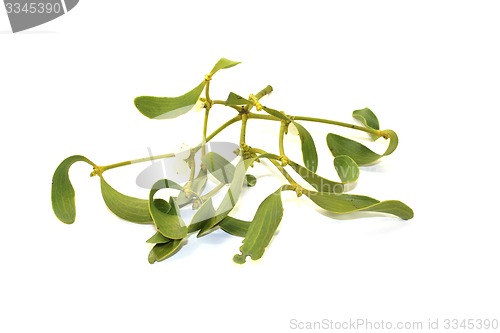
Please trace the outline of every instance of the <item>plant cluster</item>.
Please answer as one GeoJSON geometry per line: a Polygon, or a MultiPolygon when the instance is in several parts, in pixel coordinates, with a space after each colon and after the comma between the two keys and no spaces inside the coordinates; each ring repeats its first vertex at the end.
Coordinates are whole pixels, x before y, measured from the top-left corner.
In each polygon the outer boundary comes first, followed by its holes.
{"type": "Polygon", "coordinates": [[[359,211],[366,211],[390,214],[405,220],[413,218],[413,211],[405,204],[397,200],[380,201],[370,197],[345,193],[350,185],[358,180],[359,166],[370,164],[393,152],[398,144],[398,137],[393,130],[380,130],[378,119],[369,108],[354,111],[353,116],[361,125],[350,124],[332,120],[302,116],[294,116],[261,104],[261,98],[272,92],[272,87],[268,86],[256,94],[252,94],[245,98],[231,92],[225,100],[211,99],[210,88],[212,78],[218,71],[232,67],[240,63],[222,58],[194,89],[179,97],[164,97],[140,96],[135,99],[135,105],[142,114],[151,119],[167,119],[177,117],[188,112],[198,103],[202,103],[204,110],[204,123],[200,145],[190,148],[185,160],[190,169],[188,182],[181,184],[170,179],[158,179],[151,188],[147,199],[135,198],[119,192],[105,180],[104,173],[111,169],[148,161],[175,158],[176,154],[171,153],[101,166],[80,155],[68,157],[57,167],[52,180],[52,207],[57,218],[67,224],[74,223],[76,214],[75,193],[68,174],[70,167],[76,162],[84,162],[93,167],[91,175],[100,177],[101,192],[105,203],[114,214],[127,221],[143,224],[153,224],[156,232],[146,241],[153,245],[148,257],[150,263],[164,260],[178,251],[190,234],[197,232],[198,237],[204,236],[219,228],[232,235],[244,238],[239,253],[232,258],[237,263],[244,263],[247,257],[256,260],[262,257],[281,221],[283,214],[282,191],[294,191],[298,197],[305,196],[321,208],[336,214],[346,214],[359,211]],[[357,141],[332,133],[326,136],[327,144],[334,158],[334,165],[340,180],[336,181],[324,178],[316,173],[318,166],[318,153],[312,136],[303,125],[307,122],[316,122],[340,126],[369,133],[372,140],[383,138],[389,141],[386,151],[382,154],[378,154],[357,141]],[[256,178],[247,172],[250,167],[266,159],[283,177],[287,182],[265,197],[250,221],[241,220],[229,215],[238,201],[243,186],[252,187],[256,182],[256,178]],[[247,120],[258,120],[280,122],[280,129],[278,134],[279,152],[273,153],[246,143],[247,120]],[[208,148],[211,140],[227,127],[240,122],[241,127],[237,157],[233,162],[208,148]],[[300,135],[303,164],[292,160],[285,153],[284,137],[293,125],[300,135]],[[209,115],[214,105],[222,105],[232,109],[235,115],[212,133],[207,133],[209,115]],[[189,224],[184,223],[180,209],[189,205],[196,210],[189,224]],[[160,198],[158,192],[168,188],[175,192],[167,200],[160,198]],[[213,200],[217,194],[223,199],[216,205],[213,200]],[[300,183],[295,180],[296,175],[303,179],[300,183]]]}

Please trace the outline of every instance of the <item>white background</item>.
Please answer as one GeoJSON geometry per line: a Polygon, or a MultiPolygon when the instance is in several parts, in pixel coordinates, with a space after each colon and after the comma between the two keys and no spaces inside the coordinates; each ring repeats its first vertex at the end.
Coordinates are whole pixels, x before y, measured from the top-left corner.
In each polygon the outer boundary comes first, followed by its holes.
{"type": "MultiPolygon", "coordinates": [[[[282,2],[260,1],[84,1],[60,19],[18,34],[11,34],[5,10],[0,9],[0,123],[2,208],[0,230],[0,332],[199,332],[291,332],[290,320],[307,321],[363,319],[377,321],[426,321],[436,319],[500,318],[498,186],[497,156],[500,77],[500,5],[495,1],[294,1],[282,2]],[[108,212],[100,196],[98,179],[88,177],[89,167],[79,162],[70,171],[77,198],[77,221],[72,225],[64,225],[53,216],[50,200],[51,177],[58,164],[68,156],[81,153],[101,165],[148,155],[148,146],[155,153],[168,152],[183,143],[194,144],[199,140],[202,114],[192,113],[176,120],[153,121],[142,116],[131,103],[137,95],[178,96],[195,86],[221,56],[244,62],[239,66],[219,72],[212,82],[214,98],[224,99],[230,90],[245,96],[271,83],[276,91],[262,103],[287,112],[351,122],[351,111],[369,106],[378,116],[382,127],[397,130],[401,142],[395,153],[375,166],[363,169],[354,193],[404,201],[415,210],[415,218],[407,222],[384,216],[333,217],[310,204],[306,198],[284,197],[285,214],[279,232],[261,260],[240,266],[231,262],[242,241],[218,231],[202,239],[192,238],[175,257],[152,266],[146,261],[153,227],[126,223],[108,212]]],[[[253,171],[263,176],[256,187],[244,195],[238,216],[249,220],[261,200],[281,182],[270,167],[260,166],[253,171]]],[[[249,143],[276,152],[278,126],[251,121],[249,143]]],[[[320,157],[320,174],[333,178],[332,160],[323,135],[338,128],[304,124],[314,134],[320,157]]],[[[146,196],[146,191],[133,186],[139,168],[110,171],[108,181],[129,195],[146,196]]],[[[212,109],[211,130],[234,114],[223,108],[212,109]]],[[[220,139],[237,141],[238,126],[220,135],[220,139]]],[[[287,137],[287,148],[298,144],[298,137],[287,137]]]]}

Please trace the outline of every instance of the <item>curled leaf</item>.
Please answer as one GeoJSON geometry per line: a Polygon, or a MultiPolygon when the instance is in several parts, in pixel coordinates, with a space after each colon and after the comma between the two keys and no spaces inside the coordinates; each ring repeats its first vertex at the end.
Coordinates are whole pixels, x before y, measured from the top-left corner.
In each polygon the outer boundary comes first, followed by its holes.
{"type": "MultiPolygon", "coordinates": [[[[163,199],[154,199],[153,201],[155,206],[161,211],[165,213],[168,213],[170,210],[172,206],[166,201],[163,199]]],[[[148,208],[149,210],[149,207],[148,208]]]]}
{"type": "MultiPolygon", "coordinates": [[[[365,127],[370,128],[377,130],[379,130],[379,123],[378,119],[374,113],[368,108],[353,111],[352,116],[363,124],[365,127]]],[[[379,136],[374,134],[370,134],[370,135],[374,141],[375,140],[380,137],[379,136]]]]}
{"type": "Polygon", "coordinates": [[[307,168],[314,172],[316,172],[318,165],[318,157],[315,144],[313,139],[311,135],[303,126],[296,122],[293,123],[298,131],[301,141],[301,146],[303,158],[304,163],[307,168]]]}
{"type": "Polygon", "coordinates": [[[362,144],[350,139],[331,133],[327,134],[327,144],[333,155],[334,156],[346,155],[350,157],[359,165],[364,165],[372,163],[384,156],[391,154],[396,148],[398,144],[398,138],[395,132],[391,130],[386,130],[382,132],[384,137],[390,140],[389,145],[385,152],[381,155],[374,152],[362,144]]]}
{"type": "Polygon", "coordinates": [[[324,192],[310,192],[305,194],[316,204],[320,207],[331,212],[339,214],[345,214],[358,211],[363,211],[380,212],[394,215],[406,220],[413,218],[414,214],[411,208],[399,201],[394,200],[380,201],[370,197],[358,195],[328,193],[324,192]]]}
{"type": "Polygon", "coordinates": [[[152,264],[155,262],[159,262],[168,258],[174,254],[178,250],[182,243],[183,239],[176,239],[174,240],[170,240],[169,242],[161,243],[156,244],[151,250],[149,254],[148,259],[149,263],[152,264]]]}
{"type": "Polygon", "coordinates": [[[340,193],[344,192],[344,184],[340,182],[336,182],[322,177],[318,175],[310,170],[292,161],[289,161],[288,165],[296,171],[298,175],[311,185],[317,191],[323,192],[340,193]]]}
{"type": "Polygon", "coordinates": [[[358,179],[359,175],[359,168],[355,161],[350,157],[346,155],[341,155],[334,158],[334,166],[342,182],[347,183],[354,182],[358,179]]]}
{"type": "Polygon", "coordinates": [[[137,109],[145,116],[152,119],[171,119],[184,114],[191,110],[197,102],[205,86],[206,81],[202,81],[200,84],[182,96],[174,97],[166,97],[140,96],[134,99],[134,103],[137,109]]]}
{"type": "Polygon", "coordinates": [[[71,166],[76,162],[82,161],[87,163],[92,166],[96,165],[85,157],[80,155],[75,155],[70,157],[69,157],[62,161],[55,171],[52,179],[51,198],[53,211],[58,219],[62,222],[68,224],[72,224],[75,220],[76,216],[75,193],[74,189],[69,178],[69,174],[68,173],[71,166]]]}
{"type": "Polygon", "coordinates": [[[187,234],[187,228],[184,224],[180,215],[179,207],[176,201],[173,197],[170,197],[170,210],[166,213],[160,208],[155,205],[154,200],[154,196],[161,188],[171,188],[182,189],[179,185],[167,180],[159,180],[153,187],[150,192],[149,201],[149,210],[157,230],[167,238],[176,239],[183,239],[187,234]]]}
{"type": "Polygon", "coordinates": [[[159,232],[157,232],[145,242],[150,243],[167,243],[172,241],[172,239],[166,237],[162,234],[159,232]]]}
{"type": "Polygon", "coordinates": [[[234,262],[241,264],[245,263],[247,256],[250,256],[252,260],[256,260],[262,257],[266,248],[269,244],[274,234],[278,227],[283,215],[283,209],[281,197],[281,193],[282,189],[281,188],[267,197],[259,206],[244,238],[243,243],[240,249],[241,254],[236,254],[233,258],[234,262]]]}
{"type": "Polygon", "coordinates": [[[147,224],[152,223],[152,218],[150,214],[148,200],[128,196],[119,192],[109,185],[101,175],[100,179],[102,196],[106,205],[114,214],[123,219],[132,222],[143,224],[147,224]]]}
{"type": "Polygon", "coordinates": [[[221,229],[230,234],[236,236],[241,237],[245,237],[248,231],[251,222],[247,221],[240,220],[230,216],[226,216],[220,223],[220,225],[221,229]]]}

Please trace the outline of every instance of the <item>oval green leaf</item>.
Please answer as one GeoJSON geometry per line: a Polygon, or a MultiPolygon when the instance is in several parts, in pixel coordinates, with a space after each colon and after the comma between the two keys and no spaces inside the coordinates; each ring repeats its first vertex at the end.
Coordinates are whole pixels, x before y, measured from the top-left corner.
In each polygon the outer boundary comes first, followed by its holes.
{"type": "Polygon", "coordinates": [[[179,207],[175,199],[171,196],[169,204],[171,208],[167,213],[164,212],[154,204],[154,196],[161,188],[169,188],[182,189],[179,185],[173,182],[163,179],[165,180],[160,180],[154,184],[149,197],[149,211],[152,217],[157,230],[167,238],[176,239],[183,239],[187,234],[187,228],[184,224],[180,215],[179,207]]]}
{"type": "Polygon", "coordinates": [[[260,204],[254,217],[250,224],[242,245],[240,249],[241,254],[236,254],[233,258],[234,262],[241,264],[245,263],[247,256],[250,256],[252,260],[260,259],[264,253],[278,227],[283,215],[283,209],[281,197],[281,188],[274,192],[270,195],[260,204]]]}
{"type": "Polygon", "coordinates": [[[324,209],[337,214],[346,214],[358,211],[366,211],[386,213],[394,215],[406,220],[413,218],[414,214],[411,208],[399,201],[394,200],[380,201],[370,197],[358,195],[342,194],[337,194],[321,192],[310,192],[306,194],[315,204],[324,209]]]}
{"type": "Polygon", "coordinates": [[[298,131],[301,141],[301,146],[304,164],[310,171],[316,172],[318,165],[318,157],[315,144],[313,139],[311,135],[303,126],[296,122],[293,122],[298,131]]]}
{"type": "Polygon", "coordinates": [[[133,197],[123,194],[116,190],[107,183],[101,175],[100,179],[102,196],[106,205],[114,214],[123,219],[131,222],[143,224],[148,224],[152,223],[152,218],[150,214],[148,200],[133,197]]]}
{"type": "Polygon", "coordinates": [[[138,96],[140,97],[135,98],[134,103],[137,109],[145,116],[152,119],[171,119],[184,114],[191,110],[197,102],[205,86],[206,82],[205,80],[197,86],[182,96],[172,97],[138,96]]]}
{"type": "Polygon", "coordinates": [[[69,178],[69,174],[68,173],[71,166],[76,162],[85,162],[92,166],[96,165],[85,157],[80,155],[75,155],[70,157],[69,157],[62,161],[55,171],[52,179],[51,198],[53,211],[58,219],[62,222],[68,224],[72,224],[75,220],[76,216],[75,193],[74,189],[69,178]]]}
{"type": "Polygon", "coordinates": [[[381,155],[374,152],[362,144],[350,139],[331,133],[327,134],[327,144],[334,157],[335,156],[346,155],[350,157],[359,165],[365,165],[373,163],[382,157],[391,154],[396,148],[398,144],[398,138],[395,132],[391,130],[386,130],[381,133],[385,133],[384,138],[390,139],[389,145],[385,153],[381,155]]]}
{"type": "Polygon", "coordinates": [[[334,157],[334,166],[340,179],[345,183],[349,183],[354,182],[358,179],[360,171],[358,166],[354,160],[350,157],[346,155],[342,155],[334,157]]]}

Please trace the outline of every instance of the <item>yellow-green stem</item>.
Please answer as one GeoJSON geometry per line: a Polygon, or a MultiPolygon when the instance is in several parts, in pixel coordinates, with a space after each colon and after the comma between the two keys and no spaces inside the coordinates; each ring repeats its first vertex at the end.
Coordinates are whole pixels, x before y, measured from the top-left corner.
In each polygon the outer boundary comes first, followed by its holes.
{"type": "MultiPolygon", "coordinates": [[[[174,157],[176,155],[173,153],[164,154],[160,155],[146,157],[138,159],[130,160],[112,164],[104,166],[95,166],[96,171],[90,174],[94,176],[107,170],[108,170],[128,165],[145,162],[161,159],[174,157]],[[95,172],[98,170],[100,172],[95,172]]],[[[222,131],[229,126],[238,121],[242,119],[239,115],[232,118],[222,125],[208,136],[206,138],[206,142],[209,142],[211,140],[222,131]]],[[[199,150],[204,145],[201,143],[193,149],[195,152],[199,150]]]]}
{"type": "Polygon", "coordinates": [[[287,126],[286,122],[282,120],[281,123],[279,135],[279,152],[280,156],[284,157],[285,156],[284,145],[284,138],[286,127],[287,126]]]}
{"type": "Polygon", "coordinates": [[[245,140],[246,138],[246,128],[248,116],[247,114],[242,114],[241,117],[242,122],[241,126],[240,139],[240,147],[244,147],[246,144],[245,140]]]}
{"type": "Polygon", "coordinates": [[[294,120],[298,120],[314,122],[329,124],[353,129],[362,131],[380,136],[381,136],[382,131],[364,127],[352,124],[331,120],[319,118],[300,116],[294,116],[293,118],[294,120]]]}
{"type": "MultiPolygon", "coordinates": [[[[331,120],[319,118],[310,117],[296,116],[290,116],[295,120],[315,122],[329,124],[349,128],[362,131],[380,136],[382,135],[382,131],[364,127],[352,124],[331,120]]],[[[251,113],[249,113],[248,116],[249,119],[257,119],[277,121],[282,121],[282,119],[270,115],[251,113]]]]}

